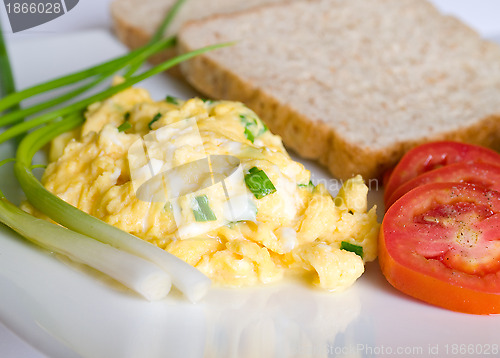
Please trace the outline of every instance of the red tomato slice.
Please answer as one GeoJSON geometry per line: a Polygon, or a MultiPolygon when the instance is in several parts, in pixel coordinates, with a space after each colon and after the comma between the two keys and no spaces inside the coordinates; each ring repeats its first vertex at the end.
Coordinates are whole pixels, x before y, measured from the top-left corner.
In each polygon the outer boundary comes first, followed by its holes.
{"type": "Polygon", "coordinates": [[[392,168],[388,170],[384,173],[382,180],[382,183],[384,187],[386,187],[388,183],[393,171],[394,171],[394,168],[392,168]]]}
{"type": "Polygon", "coordinates": [[[434,183],[417,187],[399,199],[386,213],[382,225],[379,243],[379,261],[383,274],[392,286],[409,295],[429,303],[456,311],[477,314],[487,314],[500,313],[500,193],[468,184],[450,183],[434,183]]]}
{"type": "Polygon", "coordinates": [[[468,163],[460,162],[429,171],[414,178],[399,186],[385,203],[386,210],[398,199],[406,193],[415,188],[422,185],[437,182],[456,182],[473,184],[484,187],[488,189],[500,191],[500,166],[487,163],[468,163]]]}
{"type": "Polygon", "coordinates": [[[494,164],[500,166],[500,155],[494,151],[480,146],[456,142],[445,141],[424,144],[416,147],[405,154],[392,173],[385,187],[384,201],[388,201],[396,189],[404,183],[424,173],[437,168],[459,162],[470,162],[477,161],[494,164]]]}

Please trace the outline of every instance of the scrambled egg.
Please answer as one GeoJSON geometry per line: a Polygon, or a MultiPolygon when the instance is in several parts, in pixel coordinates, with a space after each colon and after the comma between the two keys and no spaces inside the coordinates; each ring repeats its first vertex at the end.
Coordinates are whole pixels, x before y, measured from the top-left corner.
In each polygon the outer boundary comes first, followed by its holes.
{"type": "Polygon", "coordinates": [[[196,267],[218,284],[235,287],[275,282],[288,273],[299,276],[326,290],[337,291],[350,287],[364,271],[364,262],[375,260],[378,229],[375,207],[367,211],[367,187],[359,176],[345,182],[337,197],[333,199],[323,185],[314,186],[310,181],[310,173],[299,163],[292,161],[283,146],[280,137],[272,134],[252,111],[241,103],[225,101],[206,101],[196,98],[185,101],[169,97],[164,101],[154,102],[146,90],[131,87],[105,101],[93,104],[87,110],[85,124],[78,130],[63,135],[53,141],[49,164],[42,179],[44,186],[67,202],[94,216],[156,245],[196,267]],[[137,187],[132,174],[145,168],[131,159],[131,148],[153,133],[159,141],[160,129],[169,129],[173,134],[158,149],[170,145],[169,163],[154,158],[150,152],[148,166],[174,168],[200,159],[207,155],[228,155],[236,158],[248,191],[232,204],[238,208],[238,214],[232,217],[225,214],[224,199],[215,197],[210,185],[198,186],[204,190],[204,195],[187,193],[180,199],[157,201],[138,198],[137,187]],[[184,129],[171,130],[173,123],[195,123],[199,143],[184,129]]]}

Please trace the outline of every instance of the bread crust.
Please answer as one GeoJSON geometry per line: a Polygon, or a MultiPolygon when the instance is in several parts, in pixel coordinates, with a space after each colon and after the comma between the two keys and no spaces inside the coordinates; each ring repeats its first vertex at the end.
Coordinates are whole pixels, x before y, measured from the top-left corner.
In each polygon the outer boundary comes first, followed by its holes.
{"type": "MultiPolygon", "coordinates": [[[[285,145],[305,158],[316,160],[328,168],[335,177],[346,179],[356,174],[360,174],[367,179],[372,178],[380,179],[384,172],[395,164],[405,152],[419,144],[435,140],[449,139],[487,146],[497,150],[500,150],[500,112],[477,118],[472,124],[452,130],[435,133],[404,140],[395,140],[389,145],[379,149],[350,140],[340,134],[335,127],[322,121],[309,118],[288,104],[275,98],[265,87],[259,86],[212,58],[209,53],[195,58],[181,65],[184,78],[199,91],[208,97],[240,101],[254,110],[268,125],[273,132],[282,136],[285,145]]],[[[120,40],[132,48],[139,47],[148,41],[150,34],[124,20],[112,11],[116,32],[120,40]]],[[[204,22],[219,18],[230,18],[233,14],[215,14],[200,20],[192,20],[186,23],[183,28],[194,26],[202,26],[204,22]]],[[[194,49],[182,38],[182,29],[178,44],[179,52],[186,52],[194,49]]],[[[420,0],[418,5],[434,16],[438,11],[424,0],[420,0]]],[[[153,58],[152,62],[156,63],[175,55],[175,51],[171,50],[153,58]]],[[[460,30],[474,32],[456,19],[446,17],[444,21],[460,26],[460,30]]],[[[283,6],[279,4],[265,4],[246,11],[257,12],[268,7],[283,6]]],[[[177,66],[173,75],[180,76],[179,66],[177,66]]],[[[320,1],[308,0],[312,3],[320,1]]]]}
{"type": "MultiPolygon", "coordinates": [[[[288,105],[282,103],[276,99],[264,89],[255,86],[208,56],[202,55],[181,64],[181,70],[186,80],[199,91],[210,98],[220,98],[242,102],[255,111],[266,123],[272,132],[281,136],[286,146],[305,158],[315,160],[328,168],[332,175],[340,179],[345,180],[357,174],[361,174],[366,179],[372,179],[381,180],[384,173],[396,164],[406,152],[417,145],[432,141],[443,140],[452,140],[487,146],[496,150],[500,150],[500,114],[493,114],[477,120],[476,124],[456,130],[416,139],[412,141],[396,142],[391,146],[377,150],[361,146],[357,143],[351,143],[337,133],[335,129],[322,121],[313,121],[296,111],[288,105]]],[[[177,42],[180,53],[193,50],[181,39],[177,42]]]]}
{"type": "MultiPolygon", "coordinates": [[[[131,19],[129,18],[135,14],[129,14],[130,8],[127,10],[122,9],[127,2],[129,6],[142,6],[149,7],[150,10],[154,8],[158,12],[168,11],[175,1],[159,0],[115,0],[111,3],[110,10],[113,25],[113,29],[119,40],[132,50],[140,47],[146,45],[152,36],[152,30],[147,30],[136,22],[137,18],[131,19]]],[[[152,64],[159,64],[178,55],[177,49],[166,49],[151,57],[149,60],[152,64]]],[[[260,5],[249,4],[247,0],[230,0],[235,4],[239,4],[243,8],[250,5],[256,8],[263,6],[271,5],[277,1],[283,3],[291,2],[296,0],[262,0],[264,3],[260,5]],[[266,1],[271,1],[267,4],[266,1]]],[[[166,72],[179,79],[184,79],[179,66],[175,66],[166,72]]],[[[182,6],[181,10],[190,11],[186,9],[186,5],[197,6],[203,6],[203,2],[199,0],[199,4],[187,4],[182,6]]],[[[204,6],[210,7],[210,3],[204,6]]],[[[207,18],[213,15],[206,16],[207,18]]]]}
{"type": "MultiPolygon", "coordinates": [[[[335,177],[346,179],[360,173],[366,179],[372,178],[381,179],[384,172],[396,164],[405,152],[422,143],[438,140],[453,140],[482,145],[498,150],[500,149],[500,110],[485,115],[477,116],[474,120],[455,129],[428,130],[426,134],[403,140],[394,139],[390,144],[379,147],[353,141],[345,136],[330,122],[309,118],[292,105],[274,97],[272,93],[276,90],[254,82],[250,76],[240,75],[210,54],[205,54],[181,64],[181,69],[187,81],[199,91],[210,97],[241,101],[254,110],[266,123],[274,133],[281,135],[286,146],[292,149],[305,158],[316,160],[328,168],[335,177]]],[[[445,24],[443,31],[459,31],[467,36],[469,41],[483,41],[471,39],[478,34],[455,18],[441,15],[432,5],[425,1],[415,1],[404,11],[417,11],[439,19],[445,24]]],[[[228,19],[230,15],[216,14],[201,20],[188,22],[181,28],[178,44],[180,52],[193,50],[188,39],[184,38],[183,30],[198,27],[203,28],[204,24],[213,21],[228,19]]],[[[278,4],[273,4],[247,10],[246,13],[258,14],[267,7],[282,6],[278,4]]],[[[319,0],[310,0],[311,6],[319,0]]],[[[236,22],[242,18],[234,18],[230,19],[236,22]]],[[[228,50],[224,56],[232,56],[228,50]]],[[[227,40],[223,36],[219,41],[227,40]]],[[[500,80],[494,85],[500,86],[500,80]]],[[[427,86],[434,86],[430,81],[427,86]]],[[[483,43],[482,47],[490,46],[483,43]]]]}
{"type": "MultiPolygon", "coordinates": [[[[145,45],[148,43],[152,35],[140,27],[133,24],[121,15],[117,10],[113,2],[110,8],[114,31],[119,40],[126,45],[129,49],[133,50],[145,45]]],[[[149,62],[156,65],[176,56],[178,53],[176,48],[168,48],[152,56],[148,60],[149,62]]],[[[179,79],[183,78],[179,66],[175,66],[166,72],[179,79]]]]}

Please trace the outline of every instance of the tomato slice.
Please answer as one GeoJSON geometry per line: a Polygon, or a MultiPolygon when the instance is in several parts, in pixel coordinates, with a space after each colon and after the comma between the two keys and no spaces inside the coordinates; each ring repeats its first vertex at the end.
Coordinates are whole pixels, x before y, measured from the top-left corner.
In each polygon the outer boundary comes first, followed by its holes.
{"type": "Polygon", "coordinates": [[[432,304],[456,311],[477,314],[487,314],[500,313],[500,192],[495,191],[464,183],[433,183],[417,187],[400,198],[397,203],[389,208],[383,220],[379,243],[379,261],[383,274],[391,285],[408,295],[432,304]]]}
{"type": "Polygon", "coordinates": [[[440,142],[433,142],[421,145],[414,148],[405,154],[390,176],[385,189],[384,201],[388,201],[396,189],[404,183],[424,173],[440,167],[459,162],[472,162],[476,161],[494,164],[500,166],[500,155],[494,151],[484,147],[463,143],[448,141],[442,141],[440,142]]]}
{"type": "Polygon", "coordinates": [[[488,189],[500,191],[500,166],[482,162],[471,163],[459,162],[436,169],[430,171],[420,175],[415,178],[408,181],[399,186],[385,203],[386,210],[398,199],[406,193],[419,186],[430,183],[439,182],[450,182],[469,183],[484,187],[488,189]]]}

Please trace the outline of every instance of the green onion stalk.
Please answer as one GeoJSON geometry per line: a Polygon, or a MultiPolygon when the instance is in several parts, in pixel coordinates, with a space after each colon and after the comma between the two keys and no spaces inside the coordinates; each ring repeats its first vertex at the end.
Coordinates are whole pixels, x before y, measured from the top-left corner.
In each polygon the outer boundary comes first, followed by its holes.
{"type": "Polygon", "coordinates": [[[0,100],[0,111],[8,109],[13,105],[17,105],[24,99],[62,87],[72,84],[76,81],[80,81],[92,79],[92,81],[84,84],[76,89],[58,97],[22,110],[17,110],[2,116],[0,119],[0,126],[4,126],[18,121],[26,117],[37,113],[65,102],[93,88],[104,80],[130,64],[139,63],[152,55],[165,48],[172,47],[175,43],[175,38],[170,38],[161,40],[131,53],[93,68],[91,68],[44,83],[10,95],[0,100]],[[97,73],[94,68],[101,68],[97,73]]]}
{"type": "Polygon", "coordinates": [[[140,74],[129,78],[117,85],[109,88],[97,94],[90,96],[68,106],[63,108],[57,109],[51,112],[42,114],[28,121],[23,122],[6,130],[0,134],[0,144],[34,128],[47,123],[56,119],[73,113],[76,111],[82,111],[89,105],[98,101],[101,101],[111,96],[128,88],[133,85],[159,73],[163,72],[176,65],[182,62],[204,53],[222,47],[230,45],[228,44],[218,44],[198,49],[175,57],[140,74]]]}
{"type": "MultiPolygon", "coordinates": [[[[64,254],[76,261],[82,262],[99,270],[127,286],[149,300],[161,299],[168,293],[172,284],[192,302],[198,301],[207,292],[211,281],[200,272],[180,259],[153,245],[106,223],[70,205],[44,188],[32,173],[33,156],[45,145],[57,136],[81,125],[84,121],[82,113],[88,105],[107,98],[149,77],[157,74],[195,56],[231,44],[222,44],[205,47],[173,58],[138,75],[134,75],[144,61],[153,54],[165,48],[175,45],[175,38],[162,39],[164,32],[185,0],[178,0],[167,15],[152,40],[145,46],[108,62],[16,92],[7,51],[2,33],[0,37],[0,87],[6,95],[0,102],[0,112],[6,112],[0,119],[0,127],[12,125],[0,134],[0,144],[8,140],[29,132],[19,143],[14,164],[14,172],[28,200],[35,208],[63,226],[33,217],[8,201],[0,190],[0,221],[31,241],[50,250],[64,254]],[[61,104],[82,94],[118,71],[128,67],[124,82],[63,107],[41,114],[37,113],[61,104]],[[85,82],[75,89],[58,97],[21,110],[19,104],[26,99],[58,88],[81,82],[85,82]],[[24,122],[26,117],[35,115],[24,122]]],[[[13,160],[5,159],[0,165],[13,160]]]]}

